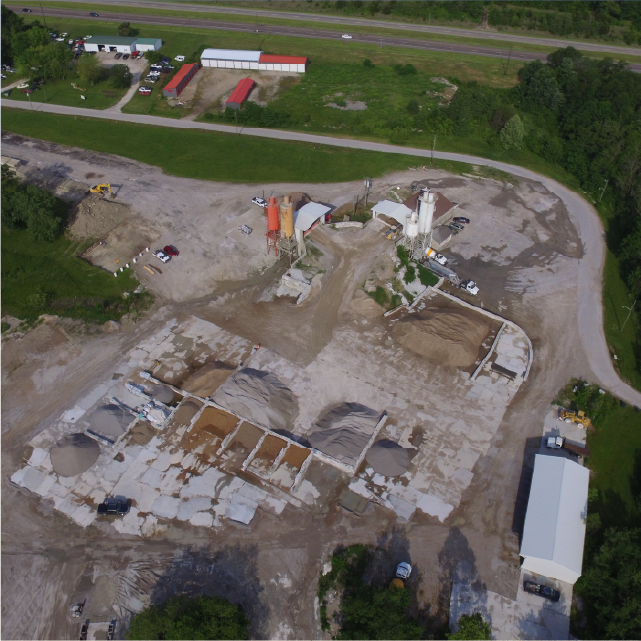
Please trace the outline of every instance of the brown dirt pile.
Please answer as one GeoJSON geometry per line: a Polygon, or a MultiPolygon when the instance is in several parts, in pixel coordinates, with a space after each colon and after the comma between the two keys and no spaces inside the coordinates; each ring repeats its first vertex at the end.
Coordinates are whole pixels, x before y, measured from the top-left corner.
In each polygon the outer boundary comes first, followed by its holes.
{"type": "Polygon", "coordinates": [[[379,305],[363,290],[357,290],[354,295],[353,299],[350,304],[351,310],[357,314],[367,317],[371,317],[382,316],[384,312],[384,308],[379,305]]]}
{"type": "Polygon", "coordinates": [[[100,450],[98,443],[87,435],[80,433],[76,433],[63,437],[50,451],[52,465],[55,472],[61,476],[66,477],[73,477],[86,471],[95,463],[99,456],[100,450]]]}
{"type": "Polygon", "coordinates": [[[392,334],[396,341],[404,347],[426,358],[455,367],[463,368],[470,367],[477,359],[482,342],[490,330],[490,321],[472,310],[461,307],[460,309],[446,308],[427,308],[415,316],[409,317],[395,324],[392,334]]]}
{"type": "Polygon", "coordinates": [[[68,229],[75,240],[92,239],[101,239],[117,226],[131,214],[129,207],[121,203],[114,202],[98,195],[92,194],[84,199],[74,207],[71,213],[71,222],[68,229]]]}
{"type": "Polygon", "coordinates": [[[205,365],[189,376],[183,383],[181,387],[186,391],[202,398],[210,396],[225,382],[235,369],[224,363],[218,361],[205,365]]]}

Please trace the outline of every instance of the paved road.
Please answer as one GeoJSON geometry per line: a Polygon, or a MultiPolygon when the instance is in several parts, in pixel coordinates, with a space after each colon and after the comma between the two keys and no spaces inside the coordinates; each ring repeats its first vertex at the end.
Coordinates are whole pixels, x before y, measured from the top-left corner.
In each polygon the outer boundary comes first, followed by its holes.
{"type": "MultiPolygon", "coordinates": [[[[179,7],[180,11],[191,11],[201,13],[217,13],[248,16],[254,18],[277,18],[302,21],[335,24],[342,26],[360,26],[386,28],[398,30],[440,34],[453,36],[505,41],[563,48],[570,45],[582,50],[604,52],[616,54],[628,54],[641,55],[641,48],[601,44],[597,42],[582,42],[558,38],[531,37],[514,34],[505,34],[490,30],[463,29],[454,27],[408,24],[398,22],[305,13],[245,9],[234,7],[206,6],[180,3],[179,7]]],[[[164,9],[178,9],[177,5],[171,6],[168,2],[110,0],[109,5],[122,5],[138,7],[164,9]]],[[[105,7],[105,0],[78,0],[84,3],[88,2],[105,7]]]]}
{"type": "MultiPolygon", "coordinates": [[[[641,393],[621,381],[613,367],[603,330],[602,277],[606,248],[603,228],[596,210],[579,195],[556,181],[521,167],[464,154],[445,152],[434,152],[436,158],[490,166],[524,178],[539,181],[563,201],[584,245],[584,257],[580,260],[578,298],[577,329],[594,376],[600,385],[628,403],[641,407],[641,393]]],[[[270,129],[247,128],[241,130],[242,135],[283,140],[300,141],[348,148],[416,156],[423,158],[430,158],[430,150],[397,146],[388,144],[270,129]]],[[[229,133],[236,133],[235,127],[151,116],[128,114],[54,105],[33,103],[35,110],[51,113],[82,116],[181,129],[197,129],[229,133]]],[[[30,109],[30,104],[5,99],[0,102],[0,106],[30,109]]]]}
{"type": "MultiPolygon", "coordinates": [[[[350,43],[357,42],[381,46],[385,45],[406,48],[506,59],[508,55],[507,49],[407,38],[361,34],[354,34],[353,40],[343,40],[340,32],[301,27],[274,25],[262,25],[190,18],[144,15],[100,11],[100,20],[115,22],[132,21],[139,24],[210,29],[238,32],[256,32],[257,27],[262,34],[333,40],[343,42],[348,56],[350,43]]],[[[87,18],[88,12],[68,9],[57,9],[46,7],[43,10],[46,17],[87,18]]],[[[537,59],[545,60],[547,53],[512,51],[510,59],[521,62],[527,62],[537,59]]],[[[629,64],[632,71],[641,72],[641,64],[629,64]]],[[[19,12],[21,8],[17,5],[8,5],[12,10],[19,12]]]]}

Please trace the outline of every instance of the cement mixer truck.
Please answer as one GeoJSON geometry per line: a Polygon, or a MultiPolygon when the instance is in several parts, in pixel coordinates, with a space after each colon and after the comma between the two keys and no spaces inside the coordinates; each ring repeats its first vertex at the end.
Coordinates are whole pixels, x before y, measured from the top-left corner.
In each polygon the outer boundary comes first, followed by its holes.
{"type": "Polygon", "coordinates": [[[442,254],[439,254],[432,249],[428,248],[425,253],[426,256],[434,260],[443,266],[447,265],[448,261],[442,254]]]}

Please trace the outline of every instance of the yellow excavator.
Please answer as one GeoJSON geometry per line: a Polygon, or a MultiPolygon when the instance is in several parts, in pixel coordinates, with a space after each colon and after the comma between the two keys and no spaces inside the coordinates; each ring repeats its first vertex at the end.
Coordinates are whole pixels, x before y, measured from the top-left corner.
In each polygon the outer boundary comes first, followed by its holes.
{"type": "Polygon", "coordinates": [[[100,184],[94,186],[90,188],[90,193],[98,193],[104,196],[108,193],[111,193],[111,198],[115,198],[116,196],[112,190],[110,184],[106,183],[100,184]]]}
{"type": "Polygon", "coordinates": [[[580,411],[576,412],[563,409],[560,410],[559,420],[563,421],[582,424],[587,429],[591,424],[591,419],[585,415],[585,411],[580,411]]]}

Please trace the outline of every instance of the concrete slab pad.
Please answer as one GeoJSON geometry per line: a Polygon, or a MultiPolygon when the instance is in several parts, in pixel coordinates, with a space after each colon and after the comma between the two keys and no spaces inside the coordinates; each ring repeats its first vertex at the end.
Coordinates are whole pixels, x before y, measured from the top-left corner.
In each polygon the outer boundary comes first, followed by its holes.
{"type": "Polygon", "coordinates": [[[140,510],[132,506],[129,513],[125,515],[121,518],[114,521],[111,525],[119,532],[124,534],[141,535],[141,528],[145,519],[139,516],[140,510]]]}
{"type": "Polygon", "coordinates": [[[248,525],[253,518],[258,507],[258,503],[251,499],[235,494],[226,510],[225,515],[229,519],[243,523],[248,525]]]}
{"type": "Polygon", "coordinates": [[[442,523],[445,520],[452,510],[453,506],[438,498],[430,494],[425,494],[418,500],[417,507],[429,515],[437,517],[442,523]]]}
{"type": "Polygon", "coordinates": [[[214,526],[214,516],[209,512],[199,512],[190,517],[190,523],[195,526],[210,527],[214,526]]]}
{"type": "Polygon", "coordinates": [[[97,510],[85,505],[81,505],[71,514],[71,518],[79,525],[83,527],[86,527],[95,521],[97,517],[97,510]]]}
{"type": "Polygon", "coordinates": [[[156,516],[169,519],[172,519],[176,517],[180,504],[180,499],[161,494],[155,501],[152,506],[151,510],[156,516]]]}
{"type": "Polygon", "coordinates": [[[41,484],[45,478],[45,474],[39,470],[32,467],[28,466],[23,476],[21,485],[32,492],[34,492],[41,484]]]}
{"type": "Polygon", "coordinates": [[[416,510],[416,506],[410,503],[404,499],[393,494],[389,494],[388,500],[394,512],[402,519],[406,521],[410,520],[416,510]]]}
{"type": "Polygon", "coordinates": [[[179,520],[188,521],[198,512],[207,510],[212,507],[212,500],[207,497],[195,497],[190,499],[181,501],[178,510],[177,517],[179,520]]]}

